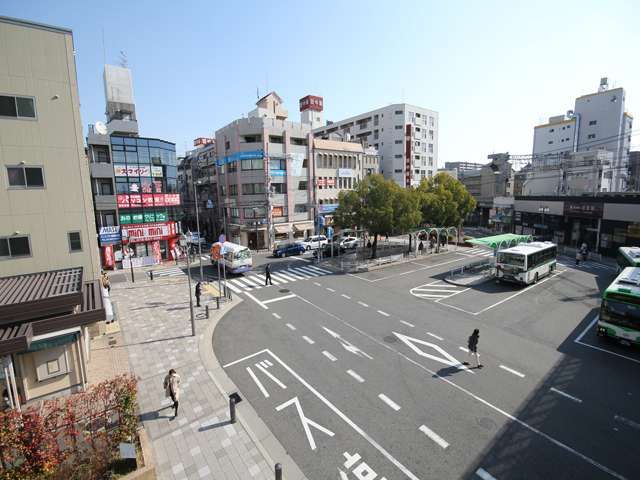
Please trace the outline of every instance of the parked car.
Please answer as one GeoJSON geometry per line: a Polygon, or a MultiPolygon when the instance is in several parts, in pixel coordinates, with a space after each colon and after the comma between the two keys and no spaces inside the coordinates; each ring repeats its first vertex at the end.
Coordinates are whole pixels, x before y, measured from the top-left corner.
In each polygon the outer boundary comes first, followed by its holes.
{"type": "Polygon", "coordinates": [[[327,237],[324,235],[318,235],[305,238],[301,243],[307,251],[311,250],[315,250],[319,248],[328,243],[327,237]]]}
{"type": "MultiPolygon", "coordinates": [[[[341,253],[345,253],[345,249],[337,243],[330,243],[332,242],[324,244],[321,250],[322,253],[322,257],[328,257],[337,256],[341,253]]],[[[315,253],[316,257],[321,249],[318,249],[315,253]]]]}
{"type": "Polygon", "coordinates": [[[278,258],[282,257],[286,257],[292,255],[300,255],[306,251],[305,246],[300,243],[284,243],[276,246],[273,251],[273,256],[278,258]]]}
{"type": "Polygon", "coordinates": [[[347,236],[349,237],[345,237],[341,240],[339,244],[341,248],[346,249],[354,249],[356,248],[358,243],[358,239],[355,237],[347,236]]]}

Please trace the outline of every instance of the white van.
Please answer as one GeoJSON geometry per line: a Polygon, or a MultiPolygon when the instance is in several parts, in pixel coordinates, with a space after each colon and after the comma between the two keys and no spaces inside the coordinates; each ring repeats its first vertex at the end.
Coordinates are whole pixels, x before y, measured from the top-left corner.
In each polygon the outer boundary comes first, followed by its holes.
{"type": "Polygon", "coordinates": [[[305,239],[300,243],[304,246],[306,251],[312,250],[316,250],[320,248],[328,243],[327,237],[324,235],[316,235],[305,239]]]}

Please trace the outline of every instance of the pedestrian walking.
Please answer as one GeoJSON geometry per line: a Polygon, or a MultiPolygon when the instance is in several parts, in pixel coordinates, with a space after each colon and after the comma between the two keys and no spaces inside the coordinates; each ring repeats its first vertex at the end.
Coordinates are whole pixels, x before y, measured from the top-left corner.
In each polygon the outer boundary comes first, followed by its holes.
{"type": "Polygon", "coordinates": [[[195,287],[195,295],[197,303],[196,307],[200,307],[201,288],[201,282],[197,282],[196,286],[195,287]]]}
{"type": "Polygon", "coordinates": [[[110,293],[111,286],[110,285],[110,280],[106,271],[102,270],[101,279],[101,283],[103,288],[107,290],[108,293],[110,293]]]}
{"type": "MultiPolygon", "coordinates": [[[[481,368],[484,366],[479,363],[479,355],[477,351],[478,342],[479,338],[479,329],[475,328],[468,340],[468,357],[475,357],[476,368],[481,368]]],[[[467,365],[471,365],[467,360],[462,364],[467,365]]]]}
{"type": "Polygon", "coordinates": [[[419,254],[422,255],[424,247],[424,245],[422,241],[421,240],[418,246],[419,254]]]}
{"type": "Polygon", "coordinates": [[[267,284],[273,285],[271,278],[271,271],[270,264],[266,264],[265,269],[265,286],[267,286],[267,284]]]}
{"type": "Polygon", "coordinates": [[[178,411],[180,391],[180,377],[174,369],[170,369],[168,375],[164,378],[163,385],[165,392],[166,397],[171,399],[173,403],[174,414],[174,418],[178,416],[178,411]]]}

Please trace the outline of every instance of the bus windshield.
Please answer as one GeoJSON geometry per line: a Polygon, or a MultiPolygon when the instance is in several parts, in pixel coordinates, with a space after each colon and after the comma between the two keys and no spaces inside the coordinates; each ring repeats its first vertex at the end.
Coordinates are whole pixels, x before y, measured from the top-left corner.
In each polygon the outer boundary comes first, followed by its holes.
{"type": "Polygon", "coordinates": [[[247,259],[251,257],[251,253],[250,250],[245,248],[235,253],[234,258],[238,260],[242,260],[247,259]]]}
{"type": "Polygon", "coordinates": [[[602,312],[603,320],[623,326],[640,330],[640,305],[634,305],[614,300],[606,299],[602,301],[602,312]]]}
{"type": "Polygon", "coordinates": [[[521,267],[524,267],[524,263],[525,259],[524,255],[520,254],[508,253],[498,252],[497,262],[503,264],[521,267]]]}

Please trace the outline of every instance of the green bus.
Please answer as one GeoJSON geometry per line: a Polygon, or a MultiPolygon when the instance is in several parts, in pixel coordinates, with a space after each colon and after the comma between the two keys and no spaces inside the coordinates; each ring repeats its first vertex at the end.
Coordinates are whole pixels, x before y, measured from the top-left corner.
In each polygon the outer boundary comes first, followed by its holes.
{"type": "Polygon", "coordinates": [[[619,271],[627,267],[640,267],[640,247],[635,247],[622,246],[624,247],[619,247],[616,259],[619,271]]]}
{"type": "Polygon", "coordinates": [[[623,344],[630,345],[631,343],[640,344],[640,267],[626,267],[607,288],[603,294],[600,312],[598,320],[598,335],[619,339],[623,344]]]}

